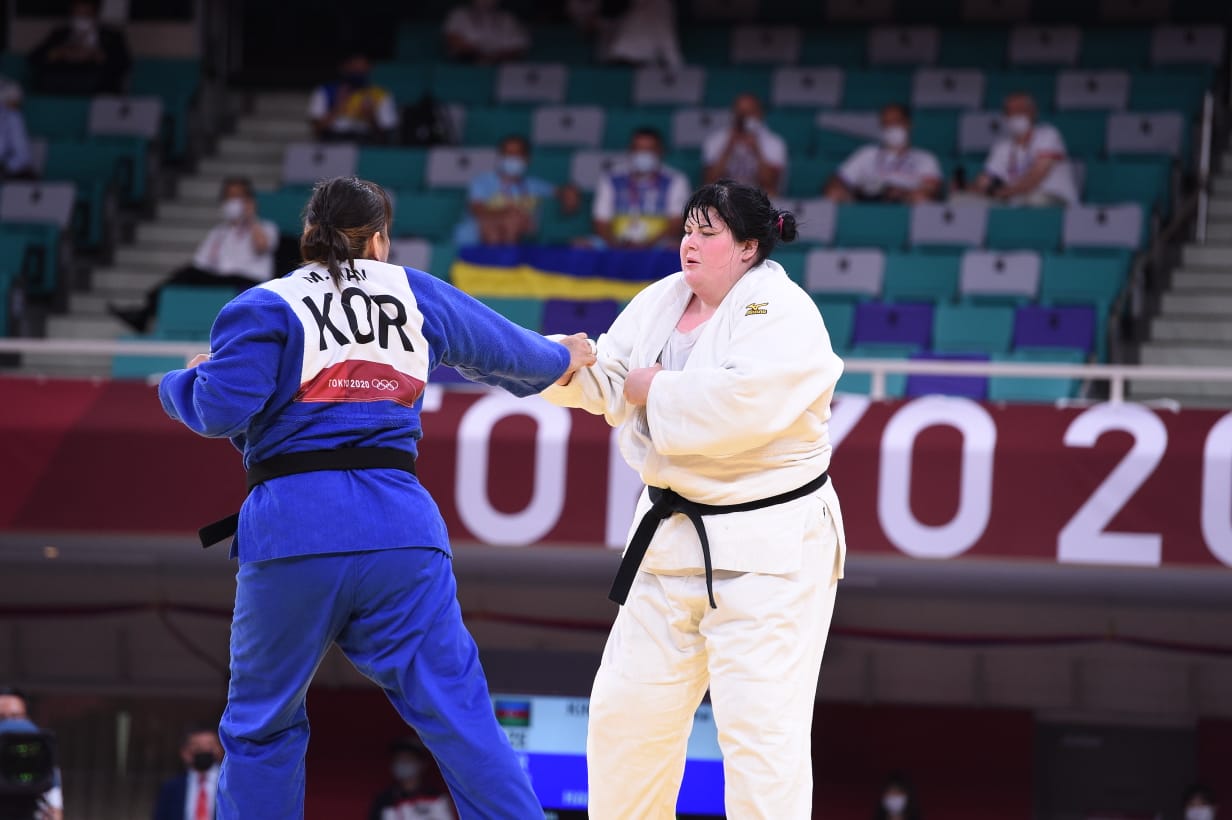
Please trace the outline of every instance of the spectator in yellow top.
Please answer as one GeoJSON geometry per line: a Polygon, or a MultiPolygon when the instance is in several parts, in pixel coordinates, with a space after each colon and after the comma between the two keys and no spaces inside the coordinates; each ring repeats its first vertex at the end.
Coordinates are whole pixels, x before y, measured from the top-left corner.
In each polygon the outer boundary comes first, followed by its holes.
{"type": "Polygon", "coordinates": [[[339,66],[339,80],[316,87],[310,100],[308,115],[316,136],[319,140],[376,143],[389,142],[398,124],[398,114],[393,95],[384,88],[370,83],[371,64],[366,55],[357,52],[345,59],[339,66]]]}

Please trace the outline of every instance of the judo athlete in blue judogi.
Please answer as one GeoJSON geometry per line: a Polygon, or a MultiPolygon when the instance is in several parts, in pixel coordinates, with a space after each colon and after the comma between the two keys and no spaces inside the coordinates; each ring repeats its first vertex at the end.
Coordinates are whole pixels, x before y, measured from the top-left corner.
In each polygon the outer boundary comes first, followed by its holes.
{"type": "Polygon", "coordinates": [[[305,702],[308,686],[331,643],[336,642],[355,666],[383,689],[403,719],[416,730],[439,763],[462,818],[542,818],[542,810],[495,715],[475,644],[461,621],[446,529],[435,503],[414,475],[423,389],[429,372],[439,363],[451,364],[473,379],[523,396],[534,394],[595,359],[583,334],[556,342],[512,324],[480,303],[427,273],[387,264],[390,200],[380,186],[346,177],[319,183],[307,207],[301,247],[306,266],[239,296],[222,310],[211,333],[211,353],[164,377],[158,392],[168,414],[203,436],[230,438],[243,453],[251,490],[241,510],[233,553],[239,564],[231,640],[231,679],[220,734],[226,752],[218,789],[218,819],[284,820],[303,816],[308,725],[305,702]]]}

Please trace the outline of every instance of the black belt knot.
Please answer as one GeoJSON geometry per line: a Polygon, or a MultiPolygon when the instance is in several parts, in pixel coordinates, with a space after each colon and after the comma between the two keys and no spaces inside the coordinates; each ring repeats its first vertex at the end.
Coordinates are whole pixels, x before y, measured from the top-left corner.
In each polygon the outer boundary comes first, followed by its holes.
{"type": "Polygon", "coordinates": [[[707,592],[710,608],[717,608],[713,591],[713,570],[709,543],[703,516],[751,511],[789,502],[809,495],[821,488],[828,479],[828,472],[823,472],[820,476],[793,490],[764,499],[727,505],[711,505],[690,501],[671,489],[650,486],[647,491],[653,506],[643,515],[630,541],[609,594],[611,600],[621,605],[625,603],[633,582],[660,522],[677,513],[685,515],[693,525],[701,545],[707,592]]]}

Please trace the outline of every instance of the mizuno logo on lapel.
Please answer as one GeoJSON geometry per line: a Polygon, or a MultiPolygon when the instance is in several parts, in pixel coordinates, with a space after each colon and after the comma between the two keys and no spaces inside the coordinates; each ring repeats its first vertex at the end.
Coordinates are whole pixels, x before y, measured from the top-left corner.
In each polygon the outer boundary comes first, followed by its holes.
{"type": "Polygon", "coordinates": [[[745,306],[746,311],[745,316],[760,315],[766,315],[769,302],[754,302],[745,306]]]}

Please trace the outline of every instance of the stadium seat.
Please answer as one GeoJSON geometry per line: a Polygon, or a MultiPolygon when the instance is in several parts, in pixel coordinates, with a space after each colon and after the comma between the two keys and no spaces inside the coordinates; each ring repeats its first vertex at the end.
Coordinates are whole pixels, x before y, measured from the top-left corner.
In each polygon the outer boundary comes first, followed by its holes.
{"type": "Polygon", "coordinates": [[[877,112],[823,111],[816,116],[817,133],[815,137],[816,149],[821,154],[840,154],[845,156],[863,145],[880,142],[880,126],[877,112]]]}
{"type": "MultiPolygon", "coordinates": [[[[847,360],[870,359],[907,359],[919,349],[915,345],[889,344],[857,344],[845,351],[842,356],[847,360]]],[[[872,374],[856,372],[846,367],[836,386],[836,393],[867,395],[871,393],[872,374]]],[[[888,398],[896,398],[905,395],[906,375],[901,373],[888,373],[885,378],[885,393],[888,398]]]]}
{"type": "Polygon", "coordinates": [[[1089,68],[1135,68],[1147,65],[1150,57],[1150,45],[1151,35],[1149,30],[1141,27],[1121,28],[1090,27],[1084,30],[1079,57],[1079,65],[1089,68]]]}
{"type": "Polygon", "coordinates": [[[67,260],[70,250],[68,240],[74,229],[73,221],[77,197],[75,182],[33,182],[11,181],[0,186],[0,229],[7,240],[19,239],[22,249],[15,257],[10,269],[20,269],[25,288],[32,293],[51,294],[57,291],[63,262],[67,260]]]}
{"type": "Polygon", "coordinates": [[[163,106],[165,155],[174,159],[181,159],[188,152],[189,124],[190,112],[201,83],[201,62],[197,59],[154,58],[142,57],[134,61],[129,80],[129,92],[134,96],[152,95],[161,99],[163,106]]]}
{"type": "Polygon", "coordinates": [[[546,62],[530,63],[503,63],[497,69],[494,93],[496,103],[504,105],[524,103],[543,104],[560,104],[564,102],[567,87],[568,67],[560,63],[546,62]]]}
{"type": "Polygon", "coordinates": [[[592,67],[575,66],[570,69],[566,97],[566,102],[570,104],[587,105],[598,105],[606,108],[617,107],[625,107],[631,104],[633,77],[633,72],[629,67],[614,66],[592,67]]]}
{"type": "Polygon", "coordinates": [[[786,63],[791,64],[798,62],[800,58],[804,34],[800,27],[792,25],[753,26],[741,25],[732,29],[730,61],[733,65],[786,63]]]}
{"type": "MultiPolygon", "coordinates": [[[[1051,403],[1077,397],[1080,385],[1080,380],[1063,377],[1022,377],[993,375],[988,379],[988,399],[994,401],[1025,402],[1042,402],[1051,403]]],[[[1005,356],[995,357],[996,360],[1032,363],[1082,364],[1086,358],[1080,351],[1060,349],[1050,350],[1025,349],[1013,351],[1005,356]]]]}
{"type": "Polygon", "coordinates": [[[807,263],[807,256],[809,249],[797,243],[789,245],[785,244],[778,244],[770,258],[783,267],[789,279],[802,287],[804,286],[807,263]]]}
{"type": "Polygon", "coordinates": [[[991,111],[1000,111],[1006,96],[1011,93],[1026,92],[1032,96],[1041,112],[1052,110],[1055,93],[1055,77],[1051,72],[1039,71],[1012,70],[1008,71],[987,73],[986,78],[984,108],[991,111]]]}
{"type": "MultiPolygon", "coordinates": [[[[303,229],[302,214],[305,202],[305,198],[302,192],[294,190],[284,190],[271,192],[261,191],[256,192],[256,207],[262,218],[275,222],[282,236],[297,237],[301,234],[303,229]]],[[[395,203],[395,222],[398,214],[397,201],[395,203]]]]}
{"type": "Polygon", "coordinates": [[[495,79],[495,67],[484,65],[463,65],[445,62],[432,63],[428,88],[434,96],[443,101],[468,105],[487,105],[493,102],[495,79]]]}
{"type": "Polygon", "coordinates": [[[874,344],[888,344],[908,346],[914,351],[928,348],[932,340],[934,307],[930,304],[892,304],[877,302],[861,302],[856,305],[852,339],[853,347],[874,344]]]}
{"type": "Polygon", "coordinates": [[[788,152],[788,162],[789,174],[793,158],[805,154],[811,154],[813,150],[813,140],[815,133],[815,117],[812,112],[796,109],[787,109],[783,110],[770,110],[765,117],[766,124],[769,128],[780,135],[786,144],[788,152]]]}
{"type": "Polygon", "coordinates": [[[958,139],[959,115],[954,111],[943,109],[926,109],[913,112],[912,120],[911,141],[914,146],[931,151],[940,159],[952,156],[957,151],[958,139]]]}
{"type": "MultiPolygon", "coordinates": [[[[975,400],[982,400],[988,398],[988,376],[975,376],[928,374],[911,374],[907,376],[904,396],[913,397],[932,395],[941,395],[963,397],[975,400]]],[[[990,357],[986,354],[970,353],[947,353],[931,351],[922,351],[911,356],[912,361],[937,361],[970,362],[988,361],[990,357]]]]}
{"type": "Polygon", "coordinates": [[[842,106],[845,110],[858,111],[876,111],[890,103],[901,103],[909,99],[911,94],[912,74],[908,69],[888,69],[872,70],[849,70],[846,75],[842,106]]]}
{"type": "Polygon", "coordinates": [[[1200,108],[1204,94],[1212,83],[1209,70],[1171,70],[1153,69],[1133,74],[1130,92],[1129,107],[1135,111],[1177,110],[1188,116],[1194,115],[1200,108]]]}
{"type": "Polygon", "coordinates": [[[1128,279],[1128,261],[1124,255],[1112,253],[1095,255],[1048,254],[1044,256],[1039,301],[1045,305],[1085,304],[1096,306],[1098,313],[1105,315],[1128,279]]]}
{"type": "Polygon", "coordinates": [[[672,114],[670,132],[667,136],[669,145],[674,149],[700,149],[709,135],[721,128],[730,127],[731,115],[728,108],[699,108],[687,107],[678,109],[672,114]]]}
{"type": "Polygon", "coordinates": [[[1077,350],[1085,354],[1095,350],[1097,325],[1095,307],[1090,305],[1064,306],[1023,305],[1016,309],[1014,324],[1013,345],[1014,349],[1033,348],[1061,348],[1077,350]]]}
{"type": "Polygon", "coordinates": [[[986,156],[994,143],[1006,134],[1003,115],[996,111],[971,111],[960,114],[958,129],[958,150],[960,154],[986,156]]]}
{"type": "Polygon", "coordinates": [[[932,26],[900,26],[878,25],[870,28],[868,32],[867,61],[872,66],[907,65],[930,65],[936,62],[939,54],[940,38],[939,30],[932,26]]]}
{"type": "Polygon", "coordinates": [[[160,98],[151,96],[141,97],[126,97],[106,95],[98,95],[91,99],[88,111],[87,133],[96,136],[108,135],[133,136],[156,142],[162,133],[163,121],[163,104],[160,98]]]}
{"type": "MultiPolygon", "coordinates": [[[[393,97],[397,105],[403,106],[415,103],[431,90],[430,66],[418,60],[424,59],[416,55],[413,63],[378,63],[373,65],[370,76],[372,84],[385,88],[393,97]]],[[[434,96],[440,93],[432,89],[434,96]]],[[[439,30],[435,34],[440,37],[439,30]]]]}
{"type": "Polygon", "coordinates": [[[1163,159],[1152,161],[1146,158],[1139,160],[1115,160],[1087,163],[1083,193],[1084,204],[1114,205],[1132,202],[1138,203],[1146,216],[1156,211],[1166,214],[1168,207],[1171,167],[1170,161],[1163,159]]]}
{"type": "Polygon", "coordinates": [[[1188,153],[1185,138],[1185,119],[1177,110],[1156,112],[1118,112],[1109,116],[1106,127],[1105,146],[1108,155],[1138,155],[1145,154],[1165,156],[1177,159],[1188,153]]]}
{"type": "Polygon", "coordinates": [[[804,275],[804,286],[807,291],[830,301],[837,299],[875,299],[881,295],[884,280],[885,254],[876,249],[814,249],[807,254],[804,275]]]}
{"type": "Polygon", "coordinates": [[[538,23],[534,28],[527,59],[538,61],[556,61],[570,66],[585,65],[594,61],[596,48],[594,43],[585,37],[579,36],[578,30],[574,25],[564,24],[538,23]]]}
{"type": "Polygon", "coordinates": [[[1007,33],[1005,29],[981,26],[977,27],[946,28],[942,30],[937,65],[945,67],[968,68],[979,68],[985,70],[997,70],[1005,65],[1007,52],[1007,33]]]}
{"type": "Polygon", "coordinates": [[[1226,35],[1223,27],[1218,25],[1199,26],[1161,25],[1152,30],[1150,53],[1151,62],[1156,65],[1186,64],[1201,63],[1216,66],[1223,62],[1226,35]]]}
{"type": "Polygon", "coordinates": [[[586,332],[590,338],[597,338],[608,331],[620,311],[620,303],[615,300],[583,300],[549,299],[544,302],[540,331],[544,334],[571,334],[579,332],[586,332]]]}
{"type": "Polygon", "coordinates": [[[451,269],[457,255],[457,248],[450,242],[438,241],[432,243],[432,250],[430,260],[430,268],[427,272],[431,273],[436,277],[445,281],[451,281],[451,269]]]}
{"type": "MultiPolygon", "coordinates": [[[[112,357],[110,375],[113,380],[148,380],[175,369],[183,368],[186,363],[184,357],[141,354],[117,355],[112,357]]],[[[161,338],[157,331],[147,336],[141,337],[130,336],[122,338],[126,341],[156,343],[162,341],[177,341],[179,340],[161,338]]]]}
{"type": "Polygon", "coordinates": [[[705,84],[701,105],[708,107],[730,107],[736,96],[743,93],[753,94],[765,105],[769,103],[772,87],[772,69],[752,66],[744,66],[739,68],[707,68],[705,84]]]}
{"type": "Polygon", "coordinates": [[[654,128],[662,135],[666,147],[670,145],[672,121],[672,110],[667,108],[610,108],[606,109],[602,146],[607,149],[626,149],[635,130],[642,128],[654,128]]]}
{"type": "Polygon", "coordinates": [[[68,230],[71,225],[76,191],[73,182],[41,182],[9,181],[0,186],[0,222],[13,223],[37,223],[52,224],[63,230],[68,230]]]}
{"type": "Polygon", "coordinates": [[[570,168],[573,151],[567,148],[535,147],[530,157],[528,175],[541,178],[558,185],[566,185],[570,179],[570,168]]]}
{"type": "Polygon", "coordinates": [[[236,294],[231,287],[209,287],[172,285],[162,289],[159,296],[156,322],[159,336],[165,339],[188,340],[208,340],[212,325],[219,312],[236,294]]]}
{"type": "MultiPolygon", "coordinates": [[[[732,25],[697,25],[682,27],[679,31],[681,50],[686,64],[711,66],[728,64],[730,59],[732,39],[732,25]]],[[[757,15],[757,0],[720,0],[704,5],[721,6],[724,16],[719,18],[703,17],[699,16],[699,20],[723,19],[736,22],[752,19],[757,15]],[[740,8],[744,4],[752,7],[751,15],[740,15],[740,8]]],[[[695,14],[701,4],[695,4],[695,14]]]]}
{"type": "Polygon", "coordinates": [[[435,241],[449,241],[465,209],[465,192],[460,189],[438,189],[425,191],[395,191],[395,204],[392,233],[398,237],[420,237],[435,241]]]}
{"type": "Polygon", "coordinates": [[[476,147],[464,148],[449,146],[435,146],[428,149],[425,176],[426,185],[430,188],[467,188],[474,176],[495,170],[497,158],[496,148],[487,147],[476,147]]]}
{"type": "Polygon", "coordinates": [[[533,111],[529,138],[536,149],[543,147],[568,147],[597,148],[601,145],[604,131],[605,113],[603,107],[596,105],[568,105],[564,106],[540,106],[533,111]]]}
{"type": "Polygon", "coordinates": [[[906,243],[908,236],[910,209],[904,205],[860,203],[839,205],[835,240],[838,245],[849,247],[877,247],[889,250],[902,248],[906,243]]]}
{"type": "Polygon", "coordinates": [[[472,147],[495,147],[504,136],[516,134],[529,137],[532,129],[532,110],[524,106],[511,105],[499,106],[472,106],[467,109],[463,131],[463,144],[472,147]]]}
{"type": "Polygon", "coordinates": [[[503,298],[480,296],[479,299],[490,308],[516,324],[533,331],[538,332],[543,322],[544,308],[544,301],[536,298],[503,298]]]}
{"type": "Polygon", "coordinates": [[[387,261],[391,264],[428,271],[431,263],[432,244],[425,240],[415,238],[409,239],[391,239],[387,261]]]}
{"type": "Polygon", "coordinates": [[[49,142],[44,172],[45,179],[72,181],[76,184],[78,207],[82,209],[75,225],[76,241],[80,246],[93,249],[101,247],[107,239],[110,203],[120,198],[126,187],[130,188],[134,171],[132,158],[123,145],[98,139],[90,142],[68,141],[49,142]]]}
{"type": "Polygon", "coordinates": [[[840,162],[845,159],[845,155],[820,155],[822,156],[789,158],[790,164],[786,175],[787,195],[791,197],[804,198],[813,198],[818,196],[831,176],[837,169],[840,162]]]}
{"type": "Polygon", "coordinates": [[[1056,111],[1045,120],[1057,128],[1063,137],[1068,157],[1073,158],[1097,157],[1103,153],[1108,115],[1105,111],[1083,110],[1056,111]]]}
{"type": "Polygon", "coordinates": [[[31,94],[24,97],[22,104],[22,111],[28,132],[51,140],[81,139],[87,136],[91,97],[52,96],[31,94]]]}
{"type": "Polygon", "coordinates": [[[1064,208],[1009,207],[991,207],[989,211],[988,225],[985,243],[988,248],[1002,250],[1030,249],[1043,251],[1054,250],[1060,246],[1064,208]]]}
{"type": "Polygon", "coordinates": [[[1082,248],[1122,248],[1134,251],[1144,243],[1147,223],[1144,217],[1142,206],[1135,202],[1119,205],[1077,205],[1066,208],[1063,225],[1063,244],[1067,249],[1082,248]]]}
{"type": "Polygon", "coordinates": [[[1130,87],[1130,74],[1123,70],[1077,71],[1079,70],[1059,71],[1056,78],[1055,108],[1059,110],[1122,110],[1128,106],[1130,87]]]}
{"type": "MultiPolygon", "coordinates": [[[[864,65],[866,61],[866,41],[862,38],[851,36],[850,30],[845,30],[841,27],[825,26],[826,27],[811,29],[802,46],[800,64],[811,66],[853,66],[864,65]]],[[[799,19],[813,4],[805,4],[793,9],[793,14],[799,19]]],[[[814,4],[819,7],[823,4],[814,4]]]]}
{"type": "Polygon", "coordinates": [[[848,302],[827,300],[823,295],[814,295],[814,300],[821,314],[830,339],[831,347],[840,354],[849,348],[853,331],[855,310],[854,304],[848,302]]]}
{"type": "Polygon", "coordinates": [[[1039,254],[1033,251],[1002,252],[975,250],[963,253],[959,276],[959,292],[961,296],[977,301],[1006,301],[1021,302],[1034,300],[1039,292],[1042,261],[1039,254]]]}
{"type": "Polygon", "coordinates": [[[920,68],[916,70],[912,77],[910,104],[916,110],[927,108],[958,109],[976,109],[980,107],[984,98],[985,80],[984,73],[977,69],[920,68]]]}
{"type": "Polygon", "coordinates": [[[1010,65],[1055,66],[1074,65],[1077,61],[1080,49],[1082,32],[1077,26],[1071,25],[1045,26],[1031,25],[1014,26],[1010,33],[1007,54],[1010,65]]]}
{"type": "Polygon", "coordinates": [[[547,245],[560,245],[567,244],[591,234],[591,195],[583,195],[582,201],[576,210],[567,214],[561,209],[559,200],[554,196],[542,201],[537,238],[538,242],[547,245]]]}
{"type": "Polygon", "coordinates": [[[675,69],[662,67],[644,67],[635,70],[633,78],[632,103],[636,106],[666,105],[671,106],[697,106],[702,104],[705,85],[705,69],[695,66],[686,66],[675,69]]]}
{"type": "Polygon", "coordinates": [[[981,204],[950,205],[943,203],[921,203],[910,207],[909,243],[914,247],[929,246],[945,248],[978,247],[983,245],[987,229],[988,207],[981,204]]]}
{"type": "Polygon", "coordinates": [[[841,102],[844,84],[844,71],[838,67],[783,66],[773,72],[770,99],[771,108],[787,107],[826,108],[836,108],[841,102]]]}
{"type": "Polygon", "coordinates": [[[388,189],[420,189],[424,187],[427,153],[426,149],[417,147],[372,147],[364,146],[359,149],[355,173],[361,178],[377,181],[388,189]]]}
{"type": "Polygon", "coordinates": [[[951,253],[892,252],[885,255],[884,279],[881,298],[890,303],[947,302],[954,298],[957,288],[959,269],[959,255],[951,253]]]}
{"type": "Polygon", "coordinates": [[[358,166],[359,150],[357,145],[350,143],[322,144],[317,143],[294,143],[287,145],[283,155],[281,179],[283,185],[313,185],[319,180],[335,177],[355,175],[358,166]]]}
{"type": "Polygon", "coordinates": [[[600,177],[621,166],[627,160],[627,153],[622,150],[580,150],[573,153],[570,166],[570,181],[584,191],[593,191],[600,177]]]}
{"type": "Polygon", "coordinates": [[[820,244],[831,244],[834,235],[836,215],[836,205],[830,200],[819,197],[791,200],[776,197],[775,207],[791,211],[796,218],[799,241],[820,244]]]}
{"type": "Polygon", "coordinates": [[[665,166],[679,171],[693,184],[702,179],[703,173],[703,162],[701,153],[697,148],[672,151],[665,155],[663,162],[665,166]]]}
{"type": "Polygon", "coordinates": [[[1010,348],[1014,318],[1014,307],[994,305],[941,304],[937,306],[933,327],[933,350],[940,353],[960,353],[993,355],[1007,352],[1010,348]]]}

